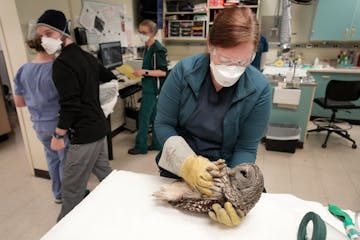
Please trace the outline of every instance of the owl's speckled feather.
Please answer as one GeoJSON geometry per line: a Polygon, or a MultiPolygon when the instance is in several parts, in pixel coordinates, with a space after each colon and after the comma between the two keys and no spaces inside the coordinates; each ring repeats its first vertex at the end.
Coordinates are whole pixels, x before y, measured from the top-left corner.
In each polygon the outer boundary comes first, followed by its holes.
{"type": "Polygon", "coordinates": [[[156,198],[167,201],[175,207],[193,212],[206,213],[212,210],[211,208],[214,203],[219,203],[222,207],[227,200],[238,210],[246,215],[255,205],[258,201],[264,188],[264,181],[262,173],[259,167],[253,163],[244,163],[232,168],[227,167],[224,160],[219,160],[214,162],[218,167],[219,171],[210,171],[214,180],[215,186],[211,188],[213,192],[212,196],[210,197],[203,195],[195,189],[191,189],[184,181],[177,181],[171,184],[164,186],[157,192],[153,194],[156,198]]]}

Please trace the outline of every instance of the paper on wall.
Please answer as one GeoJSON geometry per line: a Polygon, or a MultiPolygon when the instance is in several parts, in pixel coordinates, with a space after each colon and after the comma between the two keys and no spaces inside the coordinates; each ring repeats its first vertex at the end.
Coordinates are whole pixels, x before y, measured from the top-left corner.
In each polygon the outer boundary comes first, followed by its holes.
{"type": "Polygon", "coordinates": [[[88,7],[83,7],[81,13],[79,20],[79,23],[85,28],[89,31],[92,32],[94,31],[94,28],[93,28],[95,20],[96,13],[95,12],[92,8],[88,7]]]}
{"type": "Polygon", "coordinates": [[[79,20],[80,24],[87,29],[87,35],[90,33],[96,34],[98,36],[91,36],[92,44],[97,44],[107,42],[121,41],[122,47],[126,47],[131,46],[131,36],[133,33],[133,22],[132,18],[126,15],[125,8],[125,4],[119,3],[115,4],[109,3],[84,0],[83,2],[83,6],[79,20]]]}

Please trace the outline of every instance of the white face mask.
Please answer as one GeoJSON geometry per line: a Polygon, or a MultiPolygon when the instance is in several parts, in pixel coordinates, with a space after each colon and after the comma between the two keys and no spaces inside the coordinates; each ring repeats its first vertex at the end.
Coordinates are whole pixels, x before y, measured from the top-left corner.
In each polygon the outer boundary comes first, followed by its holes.
{"type": "Polygon", "coordinates": [[[60,50],[61,50],[62,41],[59,39],[61,38],[57,39],[46,37],[42,37],[41,40],[41,44],[42,46],[49,55],[51,55],[55,53],[60,50]]]}
{"type": "Polygon", "coordinates": [[[217,83],[224,87],[229,87],[233,85],[238,81],[240,77],[244,72],[246,68],[247,67],[237,66],[218,65],[211,62],[210,65],[211,70],[215,79],[217,83]]]}
{"type": "Polygon", "coordinates": [[[143,42],[147,42],[150,38],[150,36],[142,34],[140,36],[140,40],[143,42]]]}

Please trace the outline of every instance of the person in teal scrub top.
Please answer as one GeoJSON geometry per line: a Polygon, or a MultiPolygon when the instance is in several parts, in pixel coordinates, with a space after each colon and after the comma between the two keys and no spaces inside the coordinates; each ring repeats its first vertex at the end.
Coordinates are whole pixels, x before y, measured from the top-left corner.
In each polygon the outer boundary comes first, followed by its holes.
{"type": "MultiPolygon", "coordinates": [[[[251,64],[257,51],[259,40],[259,27],[255,16],[250,8],[243,7],[225,8],[217,14],[210,30],[207,45],[208,52],[181,59],[171,71],[164,85],[159,97],[155,122],[155,128],[159,142],[162,146],[162,151],[156,158],[160,171],[160,175],[165,177],[182,178],[188,185],[204,194],[211,196],[214,184],[213,178],[209,171],[218,168],[213,162],[223,158],[229,167],[234,167],[242,163],[251,163],[255,162],[259,143],[264,134],[268,124],[272,103],[272,93],[268,79],[251,64]]],[[[240,224],[244,217],[243,213],[236,212],[229,202],[222,206],[218,205],[212,206],[213,211],[209,213],[210,218],[228,226],[235,226],[240,224]]],[[[242,173],[245,178],[247,173],[242,173]]]]}
{"type": "Polygon", "coordinates": [[[154,122],[156,111],[157,98],[167,73],[167,59],[166,61],[167,50],[161,43],[154,39],[157,32],[157,24],[150,20],[143,20],[139,26],[139,31],[141,35],[141,39],[145,42],[146,48],[144,53],[142,69],[134,71],[134,76],[142,76],[142,92],[141,105],[138,118],[139,127],[136,138],[135,147],[128,150],[128,153],[132,155],[141,154],[146,154],[148,150],[160,150],[160,145],[157,140],[154,128],[152,130],[152,141],[151,146],[147,147],[147,140],[149,129],[149,124],[154,122]]]}
{"type": "Polygon", "coordinates": [[[258,70],[263,71],[265,63],[265,57],[266,57],[265,53],[269,51],[269,45],[267,40],[265,36],[261,34],[260,35],[260,39],[258,45],[258,46],[255,57],[251,64],[252,65],[258,69],[258,70]]]}

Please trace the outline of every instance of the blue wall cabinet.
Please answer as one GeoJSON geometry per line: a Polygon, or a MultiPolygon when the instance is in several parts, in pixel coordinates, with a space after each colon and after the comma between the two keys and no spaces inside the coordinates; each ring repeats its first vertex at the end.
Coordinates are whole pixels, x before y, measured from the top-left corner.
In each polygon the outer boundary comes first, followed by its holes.
{"type": "Polygon", "coordinates": [[[322,40],[347,41],[351,41],[360,40],[360,0],[348,0],[344,1],[334,0],[319,0],[316,9],[311,36],[311,40],[315,41],[322,40]]]}
{"type": "MultiPolygon", "coordinates": [[[[325,93],[327,85],[330,80],[346,80],[350,81],[355,80],[360,80],[360,73],[358,74],[331,73],[317,72],[310,72],[318,84],[315,94],[315,98],[325,97],[325,93]]],[[[360,109],[353,109],[355,110],[339,111],[336,115],[337,118],[349,120],[355,120],[360,121],[360,109]]],[[[311,115],[313,117],[331,117],[331,110],[326,110],[316,104],[313,104],[311,115]]],[[[360,105],[360,99],[355,102],[358,105],[360,105]]]]}

